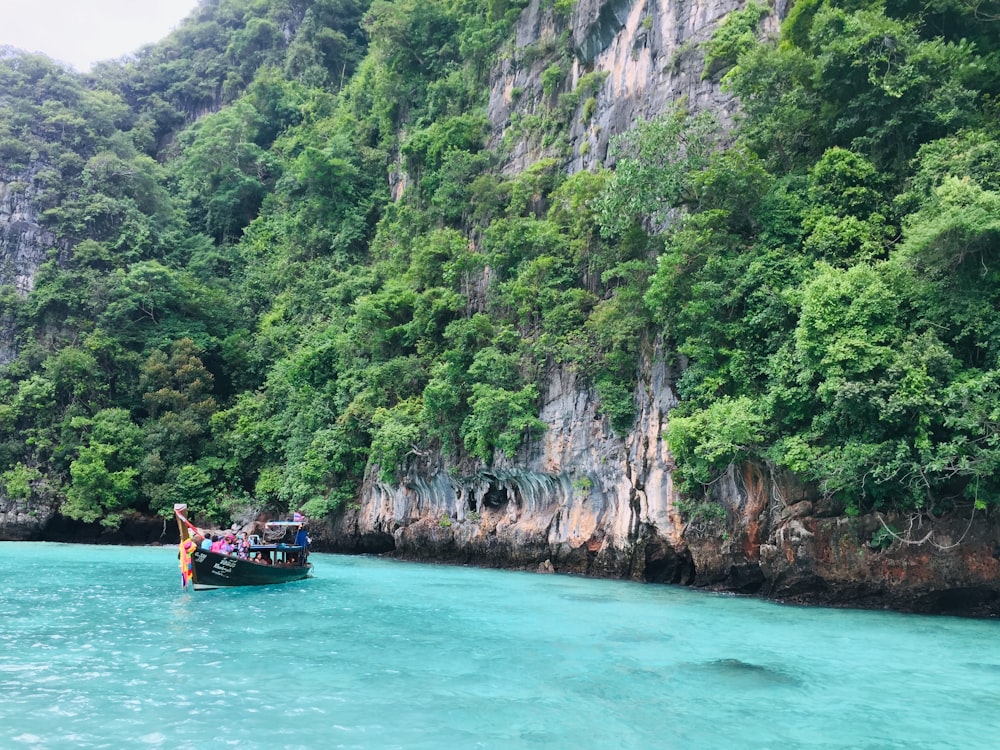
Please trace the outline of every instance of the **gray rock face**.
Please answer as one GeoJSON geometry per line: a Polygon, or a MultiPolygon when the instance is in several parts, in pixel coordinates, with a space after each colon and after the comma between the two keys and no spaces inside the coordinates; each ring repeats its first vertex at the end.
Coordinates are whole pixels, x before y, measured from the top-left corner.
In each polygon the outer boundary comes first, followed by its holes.
{"type": "MultiPolygon", "coordinates": [[[[33,290],[35,275],[48,253],[56,244],[55,236],[40,226],[37,205],[37,195],[31,174],[15,175],[6,175],[0,172],[0,287],[13,288],[18,296],[23,297],[33,290]]],[[[0,315],[0,365],[9,363],[16,354],[14,346],[15,333],[12,320],[0,315]]]]}
{"type": "Polygon", "coordinates": [[[21,297],[26,296],[34,287],[34,276],[47,253],[56,244],[54,235],[40,226],[36,208],[35,193],[28,174],[20,178],[4,179],[0,175],[0,285],[13,286],[21,297]]]}
{"type": "Polygon", "coordinates": [[[559,18],[550,10],[543,10],[541,0],[533,0],[522,16],[512,53],[493,72],[488,116],[494,125],[493,144],[509,150],[509,172],[519,172],[543,157],[566,158],[559,145],[537,143],[519,132],[518,123],[531,116],[544,118],[556,116],[553,98],[543,92],[544,72],[553,65],[564,65],[559,92],[574,92],[587,75],[597,72],[606,76],[589,106],[582,95],[569,121],[568,172],[578,171],[606,162],[610,139],[630,129],[639,120],[653,118],[679,101],[692,110],[712,110],[724,125],[730,121],[736,106],[731,96],[719,90],[717,83],[702,78],[703,56],[699,45],[709,39],[721,19],[744,4],[739,0],[578,0],[569,18],[559,18]],[[565,33],[572,53],[568,64],[564,64],[560,40],[565,33]]]}
{"type": "MultiPolygon", "coordinates": [[[[394,551],[400,556],[534,569],[541,565],[560,571],[642,579],[648,577],[646,560],[652,549],[662,558],[665,536],[670,550],[681,545],[666,451],[661,435],[666,413],[675,402],[663,358],[657,353],[644,369],[646,377],[640,388],[640,413],[635,429],[624,438],[614,435],[592,391],[579,386],[570,372],[555,369],[549,380],[541,417],[550,428],[516,458],[464,477],[453,477],[437,456],[430,463],[414,467],[399,487],[369,479],[362,494],[360,508],[341,517],[327,535],[335,548],[363,551],[394,551]]],[[[670,552],[674,560],[657,574],[671,580],[681,578],[687,555],[670,552]]]]}
{"type": "Polygon", "coordinates": [[[43,498],[36,498],[28,502],[10,499],[0,494],[0,539],[7,541],[21,541],[41,539],[45,528],[55,515],[54,503],[50,500],[43,498]]]}

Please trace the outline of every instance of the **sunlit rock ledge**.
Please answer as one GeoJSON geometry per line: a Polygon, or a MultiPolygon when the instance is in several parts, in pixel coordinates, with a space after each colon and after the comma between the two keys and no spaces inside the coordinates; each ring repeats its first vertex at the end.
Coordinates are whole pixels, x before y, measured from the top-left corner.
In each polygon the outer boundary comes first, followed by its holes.
{"type": "Polygon", "coordinates": [[[484,471],[472,477],[454,479],[443,474],[397,486],[374,484],[358,508],[351,509],[317,532],[320,546],[340,552],[390,554],[401,559],[465,564],[677,584],[798,603],[986,616],[1000,615],[1000,528],[995,519],[970,525],[968,515],[939,518],[824,515],[823,501],[786,493],[790,488],[753,465],[734,469],[719,486],[716,499],[726,508],[726,519],[683,527],[675,517],[663,527],[653,522],[641,499],[621,506],[600,493],[582,495],[569,473],[551,474],[523,471],[484,471]],[[899,531],[898,537],[873,545],[884,523],[899,531]]]}

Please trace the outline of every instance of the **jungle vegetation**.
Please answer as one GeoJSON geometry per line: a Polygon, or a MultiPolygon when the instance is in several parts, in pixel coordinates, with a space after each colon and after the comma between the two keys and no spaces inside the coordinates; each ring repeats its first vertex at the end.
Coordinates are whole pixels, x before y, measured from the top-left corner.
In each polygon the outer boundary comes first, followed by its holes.
{"type": "Polygon", "coordinates": [[[487,148],[489,67],[507,53],[522,0],[204,0],[196,11],[164,41],[80,75],[36,54],[0,52],[0,178],[41,210],[42,224],[59,238],[26,296],[0,287],[0,319],[17,334],[15,355],[0,376],[0,489],[9,498],[54,497],[68,517],[114,525],[133,510],[167,514],[176,500],[218,520],[247,503],[324,515],[353,500],[367,467],[394,482],[417,454],[440,451],[455,469],[471,471],[517,449],[546,428],[537,416],[544,378],[553,366],[570,367],[593,388],[613,429],[631,430],[640,357],[659,341],[674,361],[679,402],[666,434],[686,493],[699,498],[729,464],[752,459],[793,472],[853,513],[890,508],[941,512],[960,505],[1000,504],[1000,20],[968,0],[797,0],[776,39],[760,33],[768,8],[753,2],[728,17],[705,48],[705,73],[740,99],[736,129],[722,134],[712,115],[677,107],[615,139],[605,167],[567,175],[564,122],[594,109],[599,76],[564,92],[567,50],[558,50],[542,81],[551,116],[519,125],[553,153],[519,175],[504,174],[504,145],[487,148]]]}

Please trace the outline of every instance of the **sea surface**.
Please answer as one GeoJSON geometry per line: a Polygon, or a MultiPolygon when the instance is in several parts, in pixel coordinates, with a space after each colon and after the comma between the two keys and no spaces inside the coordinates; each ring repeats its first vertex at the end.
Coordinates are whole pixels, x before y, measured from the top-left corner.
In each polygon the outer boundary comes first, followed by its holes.
{"type": "Polygon", "coordinates": [[[292,748],[425,749],[782,748],[1000,748],[1000,622],[788,606],[667,586],[313,554],[314,578],[278,586],[194,592],[182,590],[175,549],[0,542],[0,748],[292,748]]]}

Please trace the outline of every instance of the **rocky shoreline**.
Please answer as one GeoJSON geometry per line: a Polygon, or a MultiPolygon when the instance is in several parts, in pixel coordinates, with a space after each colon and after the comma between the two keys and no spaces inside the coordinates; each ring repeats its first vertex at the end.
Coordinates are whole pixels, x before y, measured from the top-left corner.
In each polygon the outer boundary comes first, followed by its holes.
{"type": "Polygon", "coordinates": [[[936,524],[932,539],[919,546],[897,541],[884,549],[873,549],[867,541],[882,523],[874,515],[856,518],[803,517],[782,526],[762,544],[746,547],[747,537],[705,528],[686,537],[684,543],[676,548],[650,527],[641,530],[635,544],[628,550],[605,550],[598,535],[576,548],[553,547],[542,537],[521,537],[519,547],[508,546],[482,527],[474,529],[458,524],[443,526],[433,518],[398,528],[395,532],[344,533],[344,525],[353,526],[354,520],[342,519],[333,525],[333,537],[324,537],[324,547],[336,552],[384,554],[411,561],[459,564],[682,585],[700,589],[746,595],[794,604],[982,617],[1000,617],[1000,549],[995,542],[998,530],[995,522],[968,532],[960,545],[947,550],[947,541],[964,531],[961,519],[944,519],[936,524]]]}
{"type": "MultiPolygon", "coordinates": [[[[406,561],[467,565],[670,584],[750,596],[794,604],[982,617],[1000,617],[1000,526],[994,517],[973,524],[959,517],[939,519],[905,531],[917,544],[894,539],[883,548],[873,548],[869,541],[886,520],[873,515],[854,518],[805,515],[811,503],[777,516],[775,524],[740,531],[727,523],[688,528],[680,545],[672,544],[649,525],[639,528],[629,549],[610,548],[599,532],[578,546],[552,545],[546,533],[526,533],[515,524],[504,531],[501,514],[495,509],[442,523],[442,516],[413,519],[390,530],[366,529],[358,509],[312,524],[313,548],[321,552],[386,555],[406,561]]],[[[11,525],[9,508],[0,514],[0,540],[129,545],[177,544],[176,525],[159,517],[129,516],[116,531],[51,514],[33,524],[11,525]]]]}

